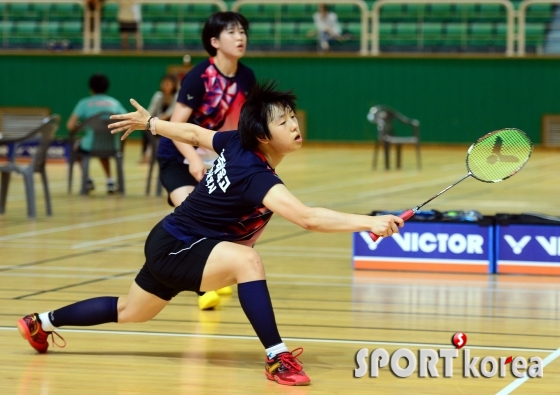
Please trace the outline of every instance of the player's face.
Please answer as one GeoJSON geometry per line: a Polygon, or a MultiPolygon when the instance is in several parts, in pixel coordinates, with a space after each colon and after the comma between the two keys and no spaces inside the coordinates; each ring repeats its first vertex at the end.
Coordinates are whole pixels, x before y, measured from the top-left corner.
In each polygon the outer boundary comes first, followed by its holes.
{"type": "Polygon", "coordinates": [[[293,152],[302,146],[302,136],[299,127],[298,121],[293,110],[288,107],[286,108],[274,107],[272,121],[268,123],[269,130],[272,136],[270,143],[278,152],[285,153],[293,152]]]}
{"type": "Polygon", "coordinates": [[[240,59],[245,53],[247,42],[247,36],[245,31],[240,24],[231,24],[221,32],[219,38],[215,41],[216,43],[215,47],[220,51],[226,55],[240,59]]]}

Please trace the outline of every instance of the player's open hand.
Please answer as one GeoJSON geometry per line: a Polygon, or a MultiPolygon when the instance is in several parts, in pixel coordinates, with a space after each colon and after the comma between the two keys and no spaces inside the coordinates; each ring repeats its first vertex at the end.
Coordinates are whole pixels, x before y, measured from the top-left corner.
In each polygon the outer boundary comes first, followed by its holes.
{"type": "Polygon", "coordinates": [[[138,110],[136,111],[125,114],[111,115],[110,119],[117,120],[121,120],[120,122],[116,122],[109,125],[112,134],[124,132],[121,138],[123,140],[132,132],[135,130],[145,130],[150,115],[147,110],[140,105],[136,100],[130,98],[130,103],[138,110]]]}
{"type": "Polygon", "coordinates": [[[404,220],[398,216],[390,215],[384,215],[380,216],[371,216],[372,221],[371,232],[379,236],[384,237],[390,236],[395,233],[399,233],[399,227],[404,226],[404,220]]]}

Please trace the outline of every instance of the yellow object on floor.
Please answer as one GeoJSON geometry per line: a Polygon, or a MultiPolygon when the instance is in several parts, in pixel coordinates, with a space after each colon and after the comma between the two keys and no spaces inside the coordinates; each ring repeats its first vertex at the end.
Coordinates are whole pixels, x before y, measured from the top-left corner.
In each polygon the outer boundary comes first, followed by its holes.
{"type": "Polygon", "coordinates": [[[219,304],[220,300],[220,297],[216,291],[211,291],[207,292],[203,295],[198,297],[198,304],[200,309],[202,310],[206,310],[211,309],[215,307],[219,304]]]}
{"type": "Polygon", "coordinates": [[[234,292],[233,291],[231,286],[228,286],[221,288],[215,291],[218,295],[230,295],[234,292]]]}

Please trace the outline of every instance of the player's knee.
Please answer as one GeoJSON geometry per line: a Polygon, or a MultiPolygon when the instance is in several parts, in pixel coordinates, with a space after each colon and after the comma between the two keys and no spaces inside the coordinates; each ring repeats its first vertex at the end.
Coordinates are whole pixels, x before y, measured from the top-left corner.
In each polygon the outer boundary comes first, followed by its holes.
{"type": "Polygon", "coordinates": [[[137,308],[133,308],[127,303],[128,299],[125,297],[120,297],[117,305],[118,315],[118,323],[136,323],[145,322],[149,320],[143,312],[137,308]]]}
{"type": "Polygon", "coordinates": [[[252,249],[249,249],[243,258],[242,269],[244,277],[248,277],[254,280],[260,279],[264,279],[265,275],[263,263],[259,253],[252,249]]]}
{"type": "Polygon", "coordinates": [[[124,309],[123,311],[119,311],[118,314],[118,323],[140,323],[149,321],[151,318],[149,317],[145,317],[147,316],[140,311],[137,311],[139,310],[134,311],[131,309],[124,309]]]}

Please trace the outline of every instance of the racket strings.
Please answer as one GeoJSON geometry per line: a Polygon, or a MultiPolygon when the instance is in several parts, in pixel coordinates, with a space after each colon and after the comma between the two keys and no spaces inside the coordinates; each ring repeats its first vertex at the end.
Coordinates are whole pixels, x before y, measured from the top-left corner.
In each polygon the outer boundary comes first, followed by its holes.
{"type": "Polygon", "coordinates": [[[521,169],[530,157],[532,150],[532,144],[528,137],[521,131],[517,129],[504,129],[499,131],[489,134],[480,139],[471,147],[467,156],[467,165],[469,170],[474,177],[482,181],[489,182],[499,182],[511,176],[521,169]]]}

